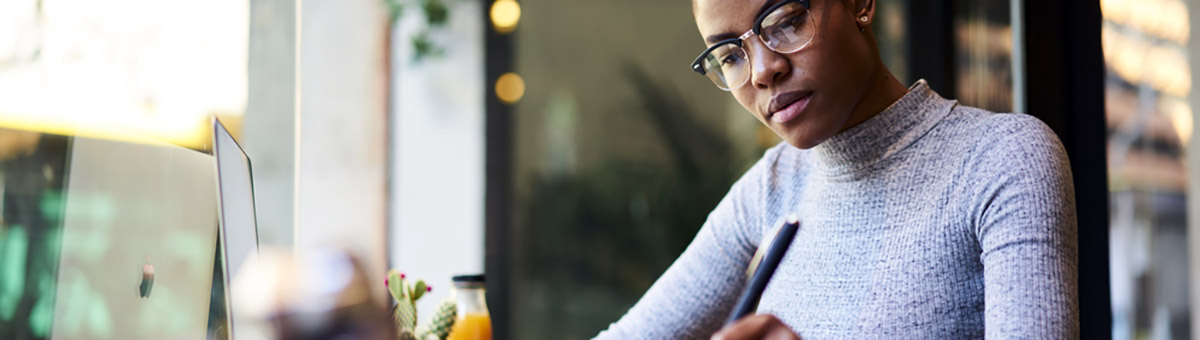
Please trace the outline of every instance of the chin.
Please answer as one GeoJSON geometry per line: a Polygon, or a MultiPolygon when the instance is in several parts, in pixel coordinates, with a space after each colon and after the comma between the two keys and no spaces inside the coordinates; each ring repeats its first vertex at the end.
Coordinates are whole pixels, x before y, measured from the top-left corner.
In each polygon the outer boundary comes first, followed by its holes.
{"type": "Polygon", "coordinates": [[[785,142],[794,147],[801,149],[809,149],[815,147],[827,139],[828,138],[811,138],[811,135],[801,134],[796,133],[791,135],[778,134],[785,142]]]}
{"type": "Polygon", "coordinates": [[[785,138],[785,141],[790,145],[797,148],[802,149],[810,149],[820,144],[824,140],[817,141],[801,138],[785,138]]]}
{"type": "Polygon", "coordinates": [[[803,124],[796,122],[792,122],[794,126],[786,126],[774,129],[777,135],[791,146],[801,149],[809,149],[817,146],[834,135],[836,133],[825,133],[827,129],[819,129],[815,131],[812,129],[806,129],[802,128],[803,124]]]}

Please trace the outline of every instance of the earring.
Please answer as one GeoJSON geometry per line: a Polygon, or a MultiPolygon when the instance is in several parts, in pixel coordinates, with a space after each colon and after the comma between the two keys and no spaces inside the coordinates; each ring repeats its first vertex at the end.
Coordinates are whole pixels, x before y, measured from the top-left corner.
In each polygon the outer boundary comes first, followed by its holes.
{"type": "MultiPolygon", "coordinates": [[[[868,22],[869,19],[868,16],[863,15],[865,16],[861,16],[859,20],[864,23],[868,22]]],[[[860,32],[865,32],[865,26],[861,27],[860,28],[860,32]]]]}
{"type": "Polygon", "coordinates": [[[860,21],[864,22],[864,23],[868,21],[869,20],[867,16],[866,17],[865,15],[860,17],[860,21]]]}

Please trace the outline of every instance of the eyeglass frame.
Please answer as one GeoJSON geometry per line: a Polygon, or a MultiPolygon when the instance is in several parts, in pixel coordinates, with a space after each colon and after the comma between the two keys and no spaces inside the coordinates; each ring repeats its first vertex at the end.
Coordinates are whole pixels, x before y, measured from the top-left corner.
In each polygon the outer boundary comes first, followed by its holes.
{"type": "MultiPolygon", "coordinates": [[[[778,53],[783,53],[771,48],[767,42],[762,40],[762,22],[772,13],[776,10],[788,4],[794,3],[798,3],[807,11],[811,11],[811,5],[809,0],[784,0],[768,8],[760,13],[749,30],[737,37],[722,40],[705,49],[691,64],[692,70],[703,76],[707,76],[707,70],[705,70],[703,63],[705,59],[713,50],[726,44],[732,43],[745,52],[747,56],[747,63],[749,63],[749,51],[745,51],[745,40],[753,35],[758,36],[763,45],[772,51],[778,53]]],[[[747,80],[735,87],[731,86],[724,91],[731,91],[744,85],[750,80],[747,77],[747,80]]],[[[795,50],[785,53],[792,53],[801,50],[811,42],[811,39],[795,50]]]]}

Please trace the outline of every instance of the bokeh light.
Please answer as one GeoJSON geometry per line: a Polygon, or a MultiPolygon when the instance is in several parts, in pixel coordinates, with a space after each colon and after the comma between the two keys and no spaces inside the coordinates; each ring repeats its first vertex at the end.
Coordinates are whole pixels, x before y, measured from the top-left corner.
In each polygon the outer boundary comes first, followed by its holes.
{"type": "Polygon", "coordinates": [[[520,19],[521,13],[520,5],[515,0],[499,0],[493,3],[490,12],[490,17],[494,27],[501,34],[512,32],[516,27],[520,19]]]}
{"type": "Polygon", "coordinates": [[[507,104],[513,104],[517,102],[523,97],[525,90],[525,85],[523,80],[519,75],[510,72],[502,75],[496,82],[496,94],[501,101],[507,104]]]}

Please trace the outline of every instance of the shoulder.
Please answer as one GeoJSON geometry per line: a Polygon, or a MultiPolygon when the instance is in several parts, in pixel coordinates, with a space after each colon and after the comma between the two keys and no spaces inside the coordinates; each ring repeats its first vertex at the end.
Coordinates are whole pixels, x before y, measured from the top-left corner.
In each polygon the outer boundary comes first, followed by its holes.
{"type": "Polygon", "coordinates": [[[971,156],[984,165],[999,168],[1005,168],[1013,166],[1035,166],[1066,167],[1068,162],[1066,152],[1059,138],[1044,122],[1030,115],[1018,113],[995,113],[968,107],[964,109],[980,111],[974,127],[977,132],[972,154],[971,156]]]}
{"type": "Polygon", "coordinates": [[[996,113],[968,107],[966,109],[985,112],[980,120],[981,127],[991,132],[987,135],[997,142],[1006,140],[1040,142],[1060,144],[1056,135],[1046,124],[1039,119],[1030,115],[1021,113],[996,113]]]}
{"type": "Polygon", "coordinates": [[[985,235],[995,229],[989,227],[1002,220],[1016,223],[1013,227],[1025,224],[1034,225],[1038,223],[1011,220],[1023,216],[1030,216],[1053,222],[1051,230],[1033,230],[1039,233],[1057,233],[1074,228],[1074,198],[1073,181],[1069,162],[1065,149],[1057,136],[1045,123],[1030,115],[1014,113],[994,113],[979,109],[967,108],[981,112],[969,126],[974,130],[975,139],[967,157],[968,161],[963,173],[969,209],[977,235],[985,235]]]}
{"type": "Polygon", "coordinates": [[[1014,113],[997,113],[961,105],[954,109],[962,135],[970,137],[963,138],[964,164],[962,171],[965,185],[981,199],[985,199],[1003,191],[1025,191],[1050,192],[1071,191],[1072,178],[1068,156],[1058,136],[1042,121],[1028,114],[1014,113]]]}
{"type": "Polygon", "coordinates": [[[1047,125],[1037,118],[1024,113],[999,113],[959,104],[954,107],[951,113],[939,126],[940,143],[958,144],[957,149],[964,153],[968,161],[967,167],[983,166],[972,170],[996,169],[1028,162],[1039,163],[1051,163],[1066,162],[1065,149],[1058,137],[1047,125]]]}

